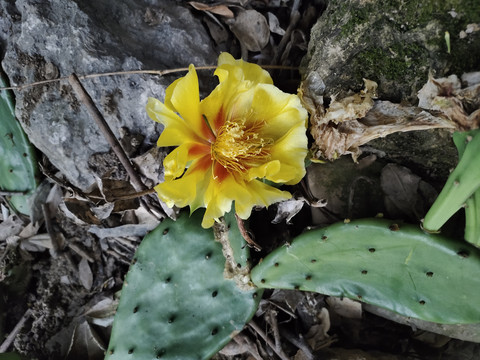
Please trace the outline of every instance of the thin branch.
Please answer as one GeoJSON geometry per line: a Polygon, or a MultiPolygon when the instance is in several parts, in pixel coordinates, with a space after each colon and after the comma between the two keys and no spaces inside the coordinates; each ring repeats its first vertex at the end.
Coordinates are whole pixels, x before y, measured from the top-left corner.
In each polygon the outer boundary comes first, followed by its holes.
{"type": "Polygon", "coordinates": [[[284,350],[277,351],[275,347],[275,345],[261,328],[252,320],[248,323],[248,326],[252,328],[267,344],[279,357],[280,359],[285,360],[289,360],[288,356],[282,351],[284,350]]]}
{"type": "Polygon", "coordinates": [[[29,308],[24,314],[20,320],[5,340],[0,346],[0,353],[5,353],[8,349],[24,325],[31,315],[31,311],[29,308]]]}
{"type": "Polygon", "coordinates": [[[99,127],[104,136],[126,170],[136,191],[146,190],[146,188],[133,167],[124,150],[100,112],[95,105],[91,97],[86,91],[76,75],[72,74],[69,78],[69,82],[80,100],[87,108],[87,109],[99,127]]]}
{"type": "MultiPolygon", "coordinates": [[[[137,75],[141,74],[163,76],[169,74],[188,71],[187,67],[183,68],[179,68],[164,70],[138,70],[124,71],[100,73],[90,74],[77,76],[78,80],[82,80],[103,77],[116,76],[133,75],[137,75]]],[[[44,80],[26,84],[14,86],[4,87],[0,87],[0,91],[7,90],[12,90],[21,91],[28,88],[62,81],[67,81],[71,77],[67,76],[54,79],[44,80]]],[[[274,69],[283,70],[298,70],[298,67],[287,66],[277,65],[262,65],[263,68],[267,69],[276,70],[274,69]]],[[[211,70],[216,69],[217,66],[196,66],[195,69],[198,70],[211,70]]]]}
{"type": "Polygon", "coordinates": [[[249,233],[245,227],[244,221],[235,213],[235,216],[240,233],[247,243],[249,247],[251,247],[256,251],[260,251],[262,250],[261,246],[256,243],[251,237],[249,233]]]}
{"type": "Polygon", "coordinates": [[[148,189],[133,193],[115,196],[113,199],[114,201],[121,200],[127,200],[134,199],[147,195],[155,193],[155,189],[151,188],[152,189],[148,189]]]}

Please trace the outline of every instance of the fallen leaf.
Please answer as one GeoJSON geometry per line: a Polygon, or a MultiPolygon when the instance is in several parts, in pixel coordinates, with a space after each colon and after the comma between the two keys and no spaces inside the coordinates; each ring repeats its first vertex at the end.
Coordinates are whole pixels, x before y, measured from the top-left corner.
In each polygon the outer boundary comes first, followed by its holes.
{"type": "Polygon", "coordinates": [[[108,297],[101,300],[85,311],[84,315],[89,323],[97,325],[103,327],[107,327],[112,325],[118,304],[118,300],[114,300],[112,297],[108,297]]]}
{"type": "Polygon", "coordinates": [[[268,19],[268,21],[270,32],[277,34],[282,36],[285,35],[285,30],[281,28],[278,18],[272,13],[270,12],[267,13],[268,19]]]}
{"type": "Polygon", "coordinates": [[[20,233],[24,227],[23,221],[16,215],[10,215],[7,219],[0,224],[0,241],[5,241],[8,237],[16,235],[20,233]]]}
{"type": "Polygon", "coordinates": [[[457,125],[457,130],[464,131],[480,127],[480,116],[477,114],[480,106],[480,72],[463,74],[461,79],[467,84],[467,88],[462,88],[461,82],[456,75],[451,75],[446,78],[434,79],[431,75],[427,82],[420,90],[417,96],[419,100],[419,107],[427,109],[441,112],[457,125]]]}
{"type": "Polygon", "coordinates": [[[270,30],[266,19],[262,14],[255,10],[242,10],[236,17],[229,22],[230,28],[241,44],[249,51],[260,51],[268,44],[270,36],[270,30]]]}
{"type": "Polygon", "coordinates": [[[98,225],[102,223],[94,214],[91,209],[92,204],[88,201],[84,201],[73,198],[65,198],[63,202],[59,206],[63,213],[69,218],[73,220],[78,224],[82,225],[89,224],[94,224],[98,225]]]}
{"type": "Polygon", "coordinates": [[[84,287],[85,289],[90,290],[91,290],[93,282],[93,275],[87,260],[84,258],[82,258],[79,264],[79,278],[81,283],[84,287]]]}
{"type": "Polygon", "coordinates": [[[198,2],[192,1],[188,3],[197,10],[203,11],[207,11],[217,15],[223,16],[227,18],[232,18],[234,17],[234,13],[225,5],[209,5],[198,2]]]}
{"type": "Polygon", "coordinates": [[[92,360],[103,359],[106,348],[101,338],[87,321],[83,321],[76,326],[73,333],[71,342],[66,359],[67,360],[92,360]]]}
{"type": "Polygon", "coordinates": [[[425,182],[418,176],[412,173],[408,168],[395,164],[388,164],[382,169],[381,178],[381,188],[385,195],[384,201],[386,209],[390,217],[395,218],[400,218],[407,217],[413,220],[418,220],[424,217],[428,209],[436,198],[436,191],[432,186],[425,182]]]}
{"type": "Polygon", "coordinates": [[[346,318],[353,319],[362,319],[362,304],[359,302],[347,298],[329,297],[326,300],[326,301],[332,311],[341,316],[346,318]]]}
{"type": "Polygon", "coordinates": [[[374,139],[398,132],[439,128],[456,128],[455,124],[444,114],[438,111],[428,111],[418,107],[397,104],[386,101],[372,100],[375,96],[375,83],[365,80],[365,89],[359,93],[339,100],[333,99],[329,108],[325,108],[323,101],[323,93],[325,86],[321,79],[312,75],[303,82],[299,91],[299,95],[303,103],[311,115],[311,133],[315,141],[312,149],[316,158],[324,158],[332,161],[345,154],[351,154],[355,161],[361,153],[359,147],[374,139]]]}

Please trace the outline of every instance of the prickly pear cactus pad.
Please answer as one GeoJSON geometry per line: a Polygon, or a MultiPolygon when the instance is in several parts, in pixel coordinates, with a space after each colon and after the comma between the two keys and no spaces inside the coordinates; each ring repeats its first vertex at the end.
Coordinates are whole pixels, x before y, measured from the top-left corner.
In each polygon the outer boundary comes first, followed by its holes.
{"type": "MultiPolygon", "coordinates": [[[[465,240],[471,243],[475,246],[480,247],[480,187],[475,190],[472,196],[466,200],[465,209],[465,240]]],[[[467,132],[457,132],[453,134],[453,139],[458,151],[460,159],[463,155],[466,147],[473,137],[480,133],[480,129],[467,132]]],[[[478,166],[474,164],[473,166],[478,166]]]]}
{"type": "Polygon", "coordinates": [[[296,238],[290,246],[284,246],[275,250],[252,270],[252,280],[257,286],[267,288],[298,289],[317,292],[328,295],[352,298],[390,310],[402,315],[438,323],[450,324],[471,323],[480,323],[480,254],[479,250],[461,241],[455,241],[442,236],[425,233],[417,226],[396,223],[382,219],[364,219],[345,223],[337,223],[325,228],[308,231],[296,238]]]}
{"type": "MultiPolygon", "coordinates": [[[[250,319],[257,308],[262,292],[248,283],[248,275],[239,286],[240,277],[229,279],[225,278],[226,263],[221,244],[214,240],[213,230],[201,228],[202,214],[196,212],[190,217],[184,213],[176,221],[166,220],[144,238],[137,251],[125,281],[114,323],[106,359],[111,360],[136,359],[208,359],[224,346],[250,319]]],[[[224,228],[233,227],[237,224],[227,222],[224,228]]]]}
{"type": "MultiPolygon", "coordinates": [[[[18,211],[25,214],[29,214],[29,208],[27,204],[28,193],[35,189],[37,183],[36,176],[38,172],[37,165],[33,148],[15,116],[15,109],[13,97],[11,91],[0,91],[0,190],[24,193],[26,194],[13,195],[9,200],[12,206],[18,211]]],[[[0,87],[7,86],[4,75],[0,73],[0,87]]]]}
{"type": "Polygon", "coordinates": [[[426,215],[423,222],[424,229],[435,231],[439,230],[452,215],[465,205],[466,201],[473,195],[476,190],[480,188],[480,160],[479,156],[480,150],[480,131],[475,130],[465,134],[458,133],[455,143],[460,154],[460,159],[457,165],[451,174],[450,174],[444,187],[426,215]],[[466,141],[462,144],[460,140],[463,136],[466,141]]]}

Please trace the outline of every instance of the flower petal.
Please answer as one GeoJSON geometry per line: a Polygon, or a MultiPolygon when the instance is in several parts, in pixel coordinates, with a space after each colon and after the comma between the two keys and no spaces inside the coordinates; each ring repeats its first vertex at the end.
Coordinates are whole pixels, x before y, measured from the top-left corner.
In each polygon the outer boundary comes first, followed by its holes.
{"type": "Polygon", "coordinates": [[[293,127],[302,127],[306,131],[307,120],[308,114],[301,104],[298,96],[285,93],[274,86],[265,84],[259,84],[255,89],[251,105],[253,116],[257,119],[263,119],[266,123],[262,130],[262,136],[270,137],[275,140],[281,137],[293,127]]]}
{"type": "Polygon", "coordinates": [[[282,166],[281,162],[278,160],[274,160],[266,163],[260,166],[252,168],[248,170],[245,176],[245,181],[250,181],[257,178],[261,179],[266,178],[271,178],[275,176],[280,170],[282,166]]]}
{"type": "Polygon", "coordinates": [[[201,141],[201,140],[190,127],[188,127],[184,120],[181,118],[161,102],[154,98],[149,98],[146,108],[149,117],[165,126],[157,142],[157,146],[176,146],[181,144],[186,141],[201,141]]]}
{"type": "Polygon", "coordinates": [[[305,130],[302,126],[298,126],[291,129],[280,139],[274,144],[270,150],[271,159],[280,161],[281,167],[277,173],[270,173],[265,175],[265,178],[276,183],[283,183],[289,185],[297,184],[305,175],[305,159],[307,155],[307,138],[305,134],[305,130]]]}
{"type": "Polygon", "coordinates": [[[213,141],[214,137],[204,119],[200,110],[199,86],[196,71],[194,66],[190,64],[188,73],[183,77],[173,82],[166,90],[165,101],[165,105],[170,108],[179,113],[179,114],[193,131],[203,138],[213,141]]]}
{"type": "Polygon", "coordinates": [[[178,207],[183,207],[189,205],[194,208],[192,211],[201,206],[205,206],[203,199],[205,190],[211,177],[211,163],[210,156],[208,155],[200,158],[192,162],[190,166],[182,177],[174,180],[168,179],[156,186],[155,189],[157,192],[160,199],[170,207],[174,205],[178,207]],[[210,174],[210,176],[206,176],[206,174],[210,174]]]}
{"type": "Polygon", "coordinates": [[[246,62],[241,59],[236,60],[228,53],[224,52],[219,55],[218,61],[218,67],[215,73],[219,78],[220,82],[224,81],[226,75],[229,75],[233,72],[237,72],[236,75],[240,74],[239,69],[241,72],[241,80],[251,81],[256,83],[260,83],[273,84],[271,77],[268,72],[260,67],[259,65],[246,62]],[[226,69],[227,73],[224,73],[226,69]]]}
{"type": "Polygon", "coordinates": [[[236,212],[241,219],[246,219],[250,216],[252,208],[255,206],[268,206],[274,203],[291,198],[292,195],[286,191],[282,191],[266,184],[258,180],[254,180],[247,183],[245,187],[251,196],[247,197],[245,196],[235,199],[235,208],[236,212]]]}
{"type": "Polygon", "coordinates": [[[174,149],[171,153],[166,156],[163,162],[164,166],[164,176],[166,180],[171,180],[179,177],[184,173],[188,163],[198,158],[206,155],[210,155],[210,147],[207,145],[189,142],[182,144],[178,147],[174,149]]]}

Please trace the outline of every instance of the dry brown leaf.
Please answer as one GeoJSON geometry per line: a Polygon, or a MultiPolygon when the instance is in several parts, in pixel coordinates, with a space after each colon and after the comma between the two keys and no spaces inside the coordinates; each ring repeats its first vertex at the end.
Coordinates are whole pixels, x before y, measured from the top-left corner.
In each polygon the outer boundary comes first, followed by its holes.
{"type": "Polygon", "coordinates": [[[232,18],[234,17],[234,13],[225,5],[208,5],[203,3],[192,1],[188,3],[194,8],[197,10],[203,11],[207,11],[217,15],[223,16],[227,18],[232,18]]]}
{"type": "Polygon", "coordinates": [[[94,214],[91,209],[92,204],[89,202],[80,200],[73,198],[65,198],[63,202],[59,206],[60,208],[67,217],[73,220],[77,223],[82,225],[87,224],[92,224],[99,225],[102,223],[94,214]]]}
{"type": "Polygon", "coordinates": [[[272,13],[270,12],[267,13],[268,19],[269,28],[271,32],[282,36],[285,35],[285,30],[281,28],[278,18],[272,13]]]}
{"type": "Polygon", "coordinates": [[[266,19],[262,14],[255,10],[242,10],[235,18],[230,21],[229,25],[231,30],[237,38],[243,47],[250,51],[260,51],[268,44],[270,36],[270,30],[266,19]]]}
{"type": "Polygon", "coordinates": [[[87,260],[84,258],[82,258],[79,264],[79,277],[81,284],[86,288],[84,289],[90,290],[92,286],[93,282],[93,275],[87,260]]]}
{"type": "Polygon", "coordinates": [[[337,123],[364,118],[368,111],[373,107],[374,103],[373,99],[376,97],[377,83],[367,79],[363,79],[365,88],[359,93],[349,96],[338,101],[332,96],[331,102],[329,107],[326,111],[325,115],[322,119],[323,124],[331,121],[337,123]]]}
{"type": "Polygon", "coordinates": [[[346,318],[353,319],[362,319],[362,304],[356,301],[347,298],[329,297],[326,300],[326,301],[332,311],[341,316],[346,318]]]}
{"type": "Polygon", "coordinates": [[[106,350],[105,344],[93,328],[87,321],[83,321],[75,327],[72,337],[66,360],[85,360],[102,359],[106,350]]]}
{"type": "Polygon", "coordinates": [[[313,119],[312,124],[311,132],[318,150],[316,154],[318,158],[323,157],[329,160],[334,160],[340,156],[346,154],[351,154],[355,161],[360,154],[360,146],[374,139],[388,135],[397,132],[403,132],[417,130],[424,130],[436,128],[450,128],[454,130],[455,126],[444,114],[434,114],[416,107],[405,106],[385,101],[377,101],[372,108],[363,119],[340,122],[337,127],[332,123],[317,123],[313,119]]]}
{"type": "Polygon", "coordinates": [[[302,84],[298,94],[311,116],[311,133],[315,141],[313,149],[316,158],[325,158],[332,161],[345,154],[351,154],[355,161],[361,153],[359,147],[374,139],[398,132],[439,128],[446,128],[455,129],[456,126],[447,115],[439,111],[428,111],[418,107],[395,104],[388,101],[374,101],[376,84],[370,80],[365,80],[365,89],[359,93],[339,100],[333,99],[329,108],[325,108],[323,101],[323,94],[325,87],[323,81],[312,73],[302,84]]]}
{"type": "Polygon", "coordinates": [[[467,84],[467,88],[462,89],[460,81],[456,75],[451,75],[447,78],[434,79],[431,75],[427,82],[418,93],[419,107],[427,109],[441,112],[457,125],[458,130],[463,131],[478,128],[480,124],[478,111],[480,106],[480,72],[463,74],[461,79],[467,84]]]}

